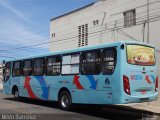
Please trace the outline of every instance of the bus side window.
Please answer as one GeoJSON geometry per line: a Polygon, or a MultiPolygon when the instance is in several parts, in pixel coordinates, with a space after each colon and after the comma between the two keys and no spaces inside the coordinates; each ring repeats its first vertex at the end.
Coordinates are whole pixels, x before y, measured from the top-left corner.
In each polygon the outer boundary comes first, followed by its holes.
{"type": "Polygon", "coordinates": [[[32,75],[32,60],[24,60],[23,63],[23,76],[28,76],[32,75]]]}
{"type": "Polygon", "coordinates": [[[9,80],[11,72],[11,62],[9,62],[5,64],[4,77],[4,82],[7,82],[9,80]]]}
{"type": "Polygon", "coordinates": [[[62,74],[79,74],[79,65],[80,59],[79,61],[80,57],[80,54],[78,53],[73,53],[75,54],[68,55],[64,55],[62,59],[63,59],[62,66],[62,74]]]}
{"type": "Polygon", "coordinates": [[[46,59],[42,58],[36,58],[35,60],[34,58],[33,71],[33,75],[36,76],[40,76],[44,75],[44,60],[46,59]]]}
{"type": "Polygon", "coordinates": [[[51,56],[52,57],[48,57],[46,60],[46,75],[59,75],[61,72],[61,56],[51,56]]]}
{"type": "Polygon", "coordinates": [[[101,72],[101,63],[100,65],[101,61],[101,51],[99,50],[95,51],[91,51],[82,53],[82,56],[81,61],[82,59],[81,64],[81,70],[82,74],[100,74],[101,72]]]}
{"type": "Polygon", "coordinates": [[[20,76],[21,74],[21,61],[15,61],[17,62],[13,62],[13,70],[12,75],[15,76],[20,76]]]}
{"type": "Polygon", "coordinates": [[[113,74],[115,68],[116,62],[116,49],[114,48],[109,48],[104,50],[103,51],[103,57],[102,68],[103,74],[110,74],[108,75],[113,74]]]}

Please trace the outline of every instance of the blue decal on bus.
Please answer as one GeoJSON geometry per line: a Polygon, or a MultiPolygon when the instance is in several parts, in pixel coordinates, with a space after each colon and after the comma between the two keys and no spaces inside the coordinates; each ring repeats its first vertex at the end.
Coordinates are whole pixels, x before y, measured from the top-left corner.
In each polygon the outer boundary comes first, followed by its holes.
{"type": "Polygon", "coordinates": [[[42,97],[46,99],[48,99],[49,93],[49,85],[48,87],[43,77],[41,76],[36,76],[35,78],[37,79],[41,86],[43,92],[42,97]]]}
{"type": "Polygon", "coordinates": [[[91,84],[90,88],[96,90],[97,84],[97,80],[94,79],[93,75],[86,75],[89,80],[91,84]]]}
{"type": "Polygon", "coordinates": [[[157,79],[153,76],[155,75],[150,75],[153,81],[154,84],[156,80],[157,79]]]}
{"type": "Polygon", "coordinates": [[[133,80],[142,80],[142,75],[131,75],[130,79],[133,80]]]}

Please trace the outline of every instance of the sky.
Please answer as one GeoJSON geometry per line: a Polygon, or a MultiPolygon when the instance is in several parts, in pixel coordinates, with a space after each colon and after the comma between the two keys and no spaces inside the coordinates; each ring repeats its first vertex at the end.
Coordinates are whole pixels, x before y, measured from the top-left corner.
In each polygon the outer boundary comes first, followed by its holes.
{"type": "Polygon", "coordinates": [[[49,35],[50,25],[50,19],[64,14],[91,3],[96,1],[94,0],[0,0],[0,60],[5,60],[24,57],[32,56],[42,54],[48,53],[49,51],[49,45],[50,39],[49,35]]]}

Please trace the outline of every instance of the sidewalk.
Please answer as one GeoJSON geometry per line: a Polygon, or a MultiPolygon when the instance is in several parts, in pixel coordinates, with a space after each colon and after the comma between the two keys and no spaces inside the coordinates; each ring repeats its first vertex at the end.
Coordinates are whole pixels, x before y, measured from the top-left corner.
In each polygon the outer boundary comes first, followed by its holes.
{"type": "Polygon", "coordinates": [[[139,103],[135,103],[123,105],[124,106],[137,109],[141,110],[145,110],[151,112],[153,112],[155,114],[160,115],[160,101],[158,98],[158,100],[150,102],[139,103]]]}
{"type": "Polygon", "coordinates": [[[155,114],[160,115],[160,81],[158,87],[159,85],[159,92],[158,99],[155,101],[140,103],[135,103],[129,104],[123,105],[127,107],[127,106],[135,109],[144,110],[151,112],[153,112],[155,114]]]}
{"type": "Polygon", "coordinates": [[[136,103],[126,104],[124,105],[123,103],[123,106],[130,107],[135,109],[144,110],[151,112],[153,112],[155,114],[160,115],[160,89],[159,92],[158,99],[155,101],[140,103],[136,103]]]}

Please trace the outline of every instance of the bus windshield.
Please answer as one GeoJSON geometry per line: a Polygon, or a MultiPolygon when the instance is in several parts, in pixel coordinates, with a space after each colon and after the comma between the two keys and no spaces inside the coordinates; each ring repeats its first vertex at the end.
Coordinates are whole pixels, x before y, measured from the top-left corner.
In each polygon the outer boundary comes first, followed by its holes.
{"type": "Polygon", "coordinates": [[[127,45],[127,62],[130,64],[136,65],[149,66],[155,65],[155,52],[154,48],[148,46],[138,45],[127,45]]]}

